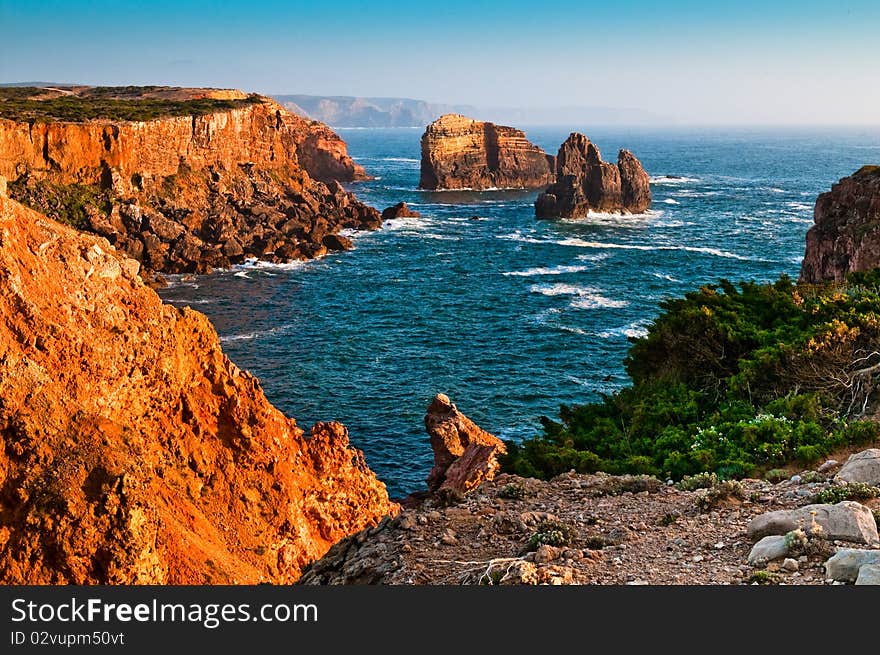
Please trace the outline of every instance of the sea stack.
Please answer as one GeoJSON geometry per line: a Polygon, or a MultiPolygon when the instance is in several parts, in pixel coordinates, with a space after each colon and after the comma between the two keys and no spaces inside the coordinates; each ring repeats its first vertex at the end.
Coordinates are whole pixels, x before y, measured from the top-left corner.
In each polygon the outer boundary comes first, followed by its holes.
{"type": "Polygon", "coordinates": [[[652,200],[648,175],[637,158],[627,150],[620,150],[617,165],[602,161],[600,150],[583,134],[573,132],[560,147],[556,160],[556,180],[536,199],[535,208],[537,218],[580,218],[588,216],[590,212],[626,213],[630,214],[643,213],[649,208],[652,200]]]}
{"type": "Polygon", "coordinates": [[[427,126],[421,140],[421,171],[419,188],[430,190],[449,190],[460,189],[481,190],[497,188],[541,188],[554,181],[554,158],[527,140],[523,131],[514,128],[476,120],[457,114],[446,114],[427,126]]]}
{"type": "Polygon", "coordinates": [[[880,267],[880,166],[864,166],[853,175],[842,179],[828,191],[818,196],[814,211],[814,224],[807,233],[805,253],[801,268],[800,281],[810,283],[820,283],[826,281],[842,281],[850,272],[865,271],[880,267]]]}

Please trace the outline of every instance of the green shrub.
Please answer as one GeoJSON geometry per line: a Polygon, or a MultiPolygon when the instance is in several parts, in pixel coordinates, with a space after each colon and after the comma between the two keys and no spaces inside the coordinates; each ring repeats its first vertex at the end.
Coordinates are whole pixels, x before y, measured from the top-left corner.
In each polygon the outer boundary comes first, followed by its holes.
{"type": "Polygon", "coordinates": [[[696,506],[703,512],[712,510],[731,498],[741,500],[745,500],[745,490],[743,486],[740,482],[733,480],[727,480],[718,483],[709,488],[705,493],[698,495],[695,501],[696,506]]]}
{"type": "Polygon", "coordinates": [[[719,479],[736,479],[793,464],[811,465],[838,448],[879,441],[880,425],[864,418],[879,408],[871,391],[876,383],[859,372],[880,362],[880,272],[852,275],[845,284],[800,287],[784,276],[772,284],[721,282],[661,303],[661,312],[645,337],[634,341],[624,364],[633,384],[595,402],[560,408],[559,421],[542,417],[543,435],[511,445],[502,465],[507,471],[546,479],[572,469],[580,472],[641,473],[678,479],[704,472],[715,473],[719,479]]]}
{"type": "Polygon", "coordinates": [[[524,486],[518,483],[508,483],[499,491],[498,496],[501,498],[515,500],[521,500],[525,498],[527,494],[527,492],[524,486]]]}
{"type": "Polygon", "coordinates": [[[710,488],[718,483],[718,476],[714,473],[699,473],[692,476],[686,476],[677,483],[676,487],[683,491],[694,491],[698,489],[710,488]]]}
{"type": "Polygon", "coordinates": [[[832,486],[817,493],[813,499],[813,503],[826,504],[835,504],[846,500],[861,501],[868,500],[880,496],[880,488],[860,482],[851,482],[846,484],[832,486]]]}
{"type": "Polygon", "coordinates": [[[562,521],[554,520],[545,520],[540,523],[535,531],[531,536],[526,547],[526,551],[535,551],[542,545],[548,545],[557,547],[570,545],[576,534],[575,530],[570,526],[562,521]]]}

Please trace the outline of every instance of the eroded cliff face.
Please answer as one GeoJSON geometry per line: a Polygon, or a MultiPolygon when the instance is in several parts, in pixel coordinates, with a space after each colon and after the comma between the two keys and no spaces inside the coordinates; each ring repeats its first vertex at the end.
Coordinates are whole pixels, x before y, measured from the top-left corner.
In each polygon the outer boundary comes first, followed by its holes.
{"type": "Polygon", "coordinates": [[[428,126],[421,139],[421,172],[419,188],[431,190],[509,188],[537,188],[545,186],[553,181],[554,158],[527,140],[523,132],[514,128],[474,120],[458,114],[446,114],[428,126]]]}
{"type": "Polygon", "coordinates": [[[628,213],[634,214],[646,212],[652,201],[649,177],[637,158],[627,150],[620,150],[617,165],[602,161],[600,150],[583,134],[573,132],[560,147],[556,160],[557,166],[555,181],[535,201],[536,216],[540,218],[584,218],[591,212],[628,213]]]}
{"type": "Polygon", "coordinates": [[[806,248],[800,276],[801,282],[816,283],[827,281],[842,281],[849,272],[866,271],[880,267],[880,166],[865,166],[853,175],[842,179],[828,192],[819,195],[814,210],[814,224],[806,234],[806,248]]]}
{"type": "Polygon", "coordinates": [[[200,115],[168,117],[145,121],[93,120],[78,122],[23,122],[0,119],[0,174],[9,180],[10,195],[52,217],[106,237],[115,246],[153,270],[172,273],[201,272],[238,263],[250,257],[274,261],[311,258],[327,252],[325,237],[343,228],[373,229],[382,223],[377,211],[361,203],[338,184],[365,177],[364,170],[349,158],[344,142],[325,125],[292,115],[271,100],[263,98],[245,106],[200,115]]]}
{"type": "Polygon", "coordinates": [[[375,523],[396,509],[358,451],[349,446],[345,427],[334,423],[317,423],[310,436],[266,401],[257,379],[234,366],[222,353],[215,330],[201,313],[165,305],[137,276],[138,263],[116,253],[105,239],[81,234],[0,195],[0,584],[119,584],[288,583],[297,579],[304,565],[318,557],[342,537],[375,523]]]}

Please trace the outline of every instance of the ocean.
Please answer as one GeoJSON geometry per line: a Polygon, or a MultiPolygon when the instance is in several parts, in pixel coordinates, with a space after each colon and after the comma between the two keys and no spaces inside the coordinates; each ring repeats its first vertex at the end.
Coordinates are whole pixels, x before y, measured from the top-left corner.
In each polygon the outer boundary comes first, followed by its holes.
{"type": "Polygon", "coordinates": [[[557,417],[559,406],[589,402],[628,384],[622,363],[632,339],[644,335],[662,300],[720,279],[770,281],[782,274],[797,277],[816,196],[866,163],[880,163],[880,129],[640,129],[582,128],[526,128],[528,138],[553,154],[572,129],[586,133],[611,162],[621,147],[633,151],[652,177],[653,207],[647,214],[636,216],[597,215],[585,220],[536,220],[533,205],[537,191],[418,192],[420,129],[340,129],[353,158],[377,179],[349,186],[362,200],[380,209],[404,200],[424,217],[390,221],[382,230],[354,234],[355,249],[313,261],[280,266],[256,263],[191,279],[173,277],[160,295],[173,305],[188,305],[210,316],[232,361],[258,376],[269,400],[307,429],[316,420],[339,420],[349,428],[351,438],[395,498],[423,488],[433,457],[423,423],[425,409],[436,392],[446,393],[476,424],[505,439],[523,439],[540,433],[539,416],[557,417]]]}

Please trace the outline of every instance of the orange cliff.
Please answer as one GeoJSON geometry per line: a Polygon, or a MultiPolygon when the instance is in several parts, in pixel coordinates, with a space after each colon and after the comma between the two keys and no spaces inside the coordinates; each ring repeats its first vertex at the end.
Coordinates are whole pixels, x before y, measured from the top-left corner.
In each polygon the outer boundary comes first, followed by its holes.
{"type": "MultiPolygon", "coordinates": [[[[250,257],[274,261],[313,258],[339,245],[340,239],[324,239],[344,228],[373,229],[382,224],[378,213],[341,187],[340,183],[366,178],[365,170],[350,159],[344,141],[324,124],[295,116],[267,98],[227,91],[240,104],[203,113],[138,120],[102,118],[68,120],[23,118],[13,120],[0,118],[0,175],[8,179],[10,196],[54,218],[106,237],[111,243],[152,270],[172,273],[202,272],[239,263],[250,257]]],[[[109,102],[92,89],[76,89],[64,100],[88,108],[109,102]]],[[[194,89],[168,89],[177,102],[221,95],[194,89]]],[[[156,98],[145,92],[141,96],[112,98],[118,105],[156,98]]],[[[38,107],[42,96],[37,96],[31,104],[38,107]]]]}
{"type": "Polygon", "coordinates": [[[115,251],[106,240],[76,232],[0,195],[0,562],[0,584],[118,584],[289,583],[340,538],[377,523],[396,508],[358,450],[349,447],[346,429],[337,423],[318,423],[308,435],[267,401],[256,378],[233,365],[222,352],[214,329],[203,314],[167,305],[136,276],[137,263],[115,251]]]}

